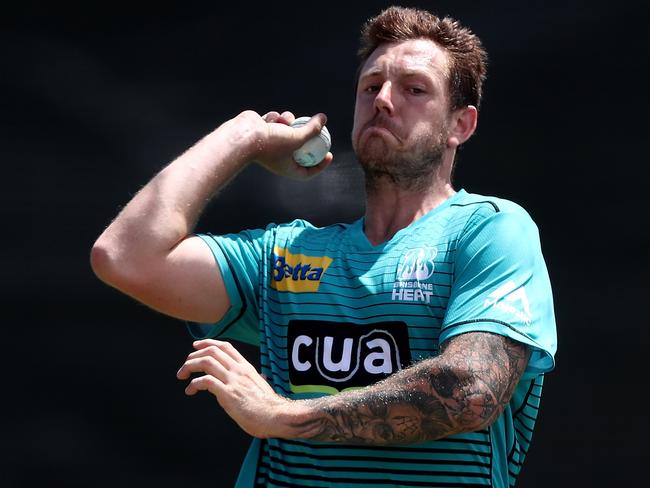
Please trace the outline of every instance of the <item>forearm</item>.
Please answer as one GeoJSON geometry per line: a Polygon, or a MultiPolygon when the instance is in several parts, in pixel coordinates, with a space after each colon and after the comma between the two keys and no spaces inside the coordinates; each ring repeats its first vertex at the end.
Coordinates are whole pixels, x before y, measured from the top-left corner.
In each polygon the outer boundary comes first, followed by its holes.
{"type": "Polygon", "coordinates": [[[212,196],[244,167],[249,157],[246,144],[236,138],[229,124],[225,124],[202,139],[162,170],[137,193],[98,239],[104,246],[128,260],[130,256],[155,256],[167,252],[182,239],[191,233],[201,213],[212,196]]]}
{"type": "MultiPolygon", "coordinates": [[[[287,437],[305,438],[324,441],[361,444],[407,444],[434,440],[458,433],[478,430],[491,424],[503,410],[526,366],[529,352],[521,345],[508,340],[504,347],[492,348],[493,355],[487,358],[474,357],[468,344],[453,349],[443,356],[423,361],[372,386],[355,391],[296,403],[295,416],[288,421],[287,437]]],[[[461,342],[502,342],[503,338],[494,338],[487,334],[470,334],[475,337],[465,337],[461,342]]]]}
{"type": "MultiPolygon", "coordinates": [[[[465,418],[463,401],[459,398],[454,398],[446,391],[444,383],[452,381],[450,376],[456,376],[450,371],[445,371],[435,366],[436,360],[428,360],[401,372],[375,385],[359,390],[307,401],[300,417],[291,422],[292,436],[316,440],[360,444],[403,444],[423,442],[436,439],[478,427],[477,418],[465,418]]],[[[471,392],[463,392],[466,403],[471,392]]]]}
{"type": "Polygon", "coordinates": [[[330,152],[318,167],[304,168],[296,164],[291,157],[292,153],[307,140],[320,132],[326,120],[323,114],[313,117],[308,124],[295,129],[287,127],[294,116],[288,112],[282,115],[271,111],[263,117],[252,111],[244,111],[201,140],[153,178],[126,206],[98,239],[92,252],[99,262],[112,261],[117,255],[122,264],[138,263],[145,266],[148,259],[156,260],[165,255],[180,241],[191,233],[202,211],[212,196],[250,162],[254,160],[274,173],[297,178],[308,178],[322,171],[333,158],[330,152]]]}
{"type": "Polygon", "coordinates": [[[184,320],[214,322],[223,317],[230,305],[229,299],[221,272],[210,250],[201,239],[190,236],[202,211],[213,195],[249,163],[253,161],[279,174],[308,178],[321,171],[332,159],[331,152],[317,168],[300,167],[292,158],[292,152],[320,131],[325,121],[323,114],[313,117],[308,124],[297,128],[288,126],[293,114],[286,112],[286,119],[275,111],[262,116],[252,111],[244,111],[205,137],[157,174],[126,206],[96,241],[91,252],[91,267],[101,280],[156,310],[184,320]]]}

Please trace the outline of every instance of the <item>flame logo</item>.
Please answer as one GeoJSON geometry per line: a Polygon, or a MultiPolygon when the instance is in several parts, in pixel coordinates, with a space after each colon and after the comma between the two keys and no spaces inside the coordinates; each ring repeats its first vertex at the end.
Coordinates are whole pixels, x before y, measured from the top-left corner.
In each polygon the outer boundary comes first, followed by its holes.
{"type": "Polygon", "coordinates": [[[397,269],[396,278],[399,281],[406,281],[413,280],[422,281],[431,277],[434,272],[434,260],[438,253],[437,248],[429,247],[424,247],[409,250],[403,257],[397,269]]]}

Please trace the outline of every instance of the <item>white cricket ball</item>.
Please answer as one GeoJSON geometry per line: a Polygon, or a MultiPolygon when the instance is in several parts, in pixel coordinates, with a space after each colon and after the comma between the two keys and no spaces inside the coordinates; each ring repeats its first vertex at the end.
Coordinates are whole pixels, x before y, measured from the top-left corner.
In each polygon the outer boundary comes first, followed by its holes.
{"type": "MultiPolygon", "coordinates": [[[[319,135],[315,136],[309,140],[293,153],[293,159],[302,166],[307,167],[311,167],[316,165],[322,161],[331,147],[331,137],[327,128],[324,125],[319,135]]],[[[299,127],[305,125],[310,119],[310,117],[299,117],[290,125],[293,127],[299,127]]]]}

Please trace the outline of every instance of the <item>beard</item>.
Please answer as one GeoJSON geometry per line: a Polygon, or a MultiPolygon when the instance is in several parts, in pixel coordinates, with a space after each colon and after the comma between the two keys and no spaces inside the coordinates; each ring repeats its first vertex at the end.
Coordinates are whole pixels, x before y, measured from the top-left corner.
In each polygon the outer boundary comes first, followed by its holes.
{"type": "Polygon", "coordinates": [[[366,140],[363,148],[356,148],[357,158],[365,174],[366,188],[368,192],[378,188],[382,181],[389,180],[401,190],[412,191],[421,191],[426,189],[431,183],[434,174],[441,165],[446,146],[446,128],[443,127],[439,133],[428,132],[419,136],[407,151],[399,151],[392,148],[382,139],[366,140]]]}

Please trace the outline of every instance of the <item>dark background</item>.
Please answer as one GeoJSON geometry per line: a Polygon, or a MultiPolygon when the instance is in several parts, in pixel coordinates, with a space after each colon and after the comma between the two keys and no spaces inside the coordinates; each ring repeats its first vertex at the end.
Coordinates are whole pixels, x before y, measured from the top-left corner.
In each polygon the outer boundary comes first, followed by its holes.
{"type": "MultiPolygon", "coordinates": [[[[155,313],[98,281],[89,269],[89,251],[96,237],[137,190],[166,163],[219,124],[243,110],[291,110],[299,116],[326,111],[333,139],[334,167],[308,183],[294,183],[250,167],[207,208],[198,229],[218,233],[301,217],[319,224],[355,219],[363,213],[363,187],[350,150],[356,46],[360,24],[390,2],[337,3],[275,2],[262,5],[177,2],[174,6],[120,7],[115,3],[89,3],[64,8],[55,3],[34,3],[3,10],[0,20],[0,156],[2,163],[2,306],[3,396],[0,420],[0,485],[9,487],[232,486],[249,441],[206,394],[187,399],[174,375],[192,346],[183,323],[155,313]]],[[[440,1],[413,4],[458,18],[482,38],[491,58],[478,132],[462,151],[455,178],[456,188],[513,199],[527,208],[540,227],[543,248],[554,287],[559,340],[556,371],[547,376],[539,423],[518,486],[633,486],[646,477],[646,375],[649,250],[647,187],[642,166],[647,166],[647,31],[640,6],[623,2],[488,2],[440,1]]]]}

